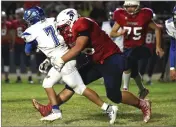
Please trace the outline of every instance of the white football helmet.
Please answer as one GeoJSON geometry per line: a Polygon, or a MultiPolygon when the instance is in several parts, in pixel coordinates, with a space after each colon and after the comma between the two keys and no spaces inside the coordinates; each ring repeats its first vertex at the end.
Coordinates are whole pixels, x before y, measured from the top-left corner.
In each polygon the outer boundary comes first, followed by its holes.
{"type": "Polygon", "coordinates": [[[139,11],[140,7],[140,1],[136,0],[132,1],[134,0],[125,0],[125,1],[123,5],[126,11],[126,7],[131,6],[137,6],[134,12],[131,13],[127,12],[132,15],[137,13],[139,11]]]}
{"type": "Polygon", "coordinates": [[[56,21],[56,25],[58,26],[62,26],[66,24],[70,26],[71,29],[73,25],[76,20],[78,20],[79,16],[78,12],[76,12],[78,11],[72,8],[67,8],[69,9],[66,9],[60,12],[57,16],[56,21]]]}
{"type": "Polygon", "coordinates": [[[6,17],[6,12],[4,11],[1,12],[1,17],[6,17]]]}
{"type": "Polygon", "coordinates": [[[24,8],[17,8],[15,11],[16,14],[20,13],[24,13],[24,8]]]}

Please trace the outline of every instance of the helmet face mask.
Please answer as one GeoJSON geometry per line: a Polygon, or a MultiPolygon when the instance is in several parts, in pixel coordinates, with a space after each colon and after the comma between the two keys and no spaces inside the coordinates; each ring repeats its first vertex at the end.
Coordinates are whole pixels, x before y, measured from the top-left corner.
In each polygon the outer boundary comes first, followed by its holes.
{"type": "Polygon", "coordinates": [[[138,1],[126,0],[128,1],[125,1],[123,6],[125,10],[126,10],[128,14],[133,15],[139,12],[140,8],[140,2],[138,1]]]}

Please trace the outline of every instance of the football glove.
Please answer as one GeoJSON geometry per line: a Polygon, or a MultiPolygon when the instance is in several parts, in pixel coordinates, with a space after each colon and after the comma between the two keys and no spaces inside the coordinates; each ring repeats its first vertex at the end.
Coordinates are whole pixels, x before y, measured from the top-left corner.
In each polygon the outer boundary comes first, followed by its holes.
{"type": "Polygon", "coordinates": [[[39,66],[39,71],[42,73],[46,74],[47,72],[47,70],[51,63],[49,59],[50,58],[46,58],[39,66]]]}

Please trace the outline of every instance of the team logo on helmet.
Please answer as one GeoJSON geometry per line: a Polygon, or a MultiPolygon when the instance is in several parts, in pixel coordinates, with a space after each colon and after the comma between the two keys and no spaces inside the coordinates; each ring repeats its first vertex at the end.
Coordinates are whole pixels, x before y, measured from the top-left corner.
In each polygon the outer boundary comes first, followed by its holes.
{"type": "Polygon", "coordinates": [[[75,14],[73,11],[74,10],[70,10],[70,11],[66,13],[66,14],[70,16],[70,20],[72,21],[75,14]]]}

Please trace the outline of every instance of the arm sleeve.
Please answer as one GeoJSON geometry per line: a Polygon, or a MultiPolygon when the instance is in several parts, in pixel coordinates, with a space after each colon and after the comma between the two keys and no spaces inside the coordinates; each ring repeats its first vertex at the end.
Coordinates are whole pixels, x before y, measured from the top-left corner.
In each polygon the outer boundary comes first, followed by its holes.
{"type": "Polygon", "coordinates": [[[37,46],[37,41],[35,39],[34,41],[26,43],[25,48],[25,53],[28,54],[32,53],[36,48],[37,46]]]}
{"type": "Polygon", "coordinates": [[[176,38],[175,40],[172,36],[171,38],[171,42],[170,49],[170,67],[174,67],[175,69],[176,65],[176,38]]]}
{"type": "Polygon", "coordinates": [[[78,33],[78,37],[81,36],[88,36],[89,38],[89,33],[86,29],[86,31],[82,31],[78,33]]]}

